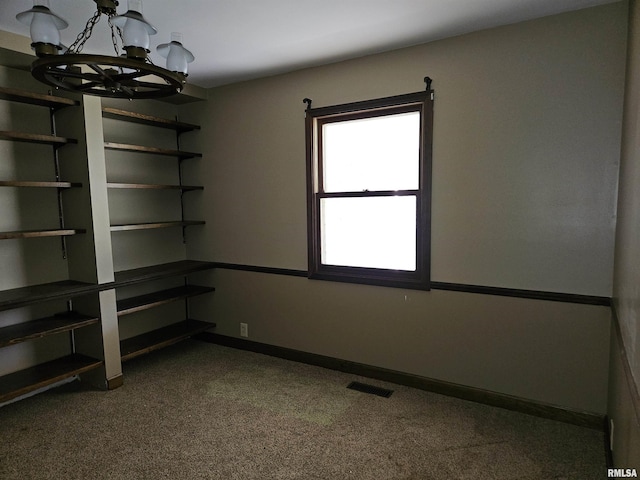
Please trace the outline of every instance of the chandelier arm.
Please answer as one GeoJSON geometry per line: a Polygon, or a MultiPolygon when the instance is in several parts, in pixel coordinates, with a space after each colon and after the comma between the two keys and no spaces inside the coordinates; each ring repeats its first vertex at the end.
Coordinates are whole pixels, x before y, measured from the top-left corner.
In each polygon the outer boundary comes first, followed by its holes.
{"type": "MultiPolygon", "coordinates": [[[[157,83],[149,82],[145,82],[139,81],[135,83],[140,87],[147,88],[157,88],[159,84],[157,83]]],[[[170,84],[169,82],[165,80],[165,82],[164,86],[170,86],[170,84]]]]}
{"type": "Polygon", "coordinates": [[[99,85],[101,83],[93,81],[95,82],[91,82],[83,84],[77,87],[77,89],[78,91],[83,92],[87,90],[90,90],[99,85]]]}
{"type": "Polygon", "coordinates": [[[96,64],[94,63],[87,63],[87,66],[92,69],[101,76],[102,79],[108,79],[112,81],[113,77],[109,75],[106,71],[96,64]]]}
{"type": "Polygon", "coordinates": [[[140,77],[144,77],[148,75],[149,73],[141,70],[133,72],[123,73],[118,74],[115,78],[116,78],[121,81],[126,80],[135,80],[140,77]]]}
{"type": "Polygon", "coordinates": [[[135,92],[130,88],[125,85],[121,85],[120,88],[120,89],[128,95],[133,97],[135,92]]]}

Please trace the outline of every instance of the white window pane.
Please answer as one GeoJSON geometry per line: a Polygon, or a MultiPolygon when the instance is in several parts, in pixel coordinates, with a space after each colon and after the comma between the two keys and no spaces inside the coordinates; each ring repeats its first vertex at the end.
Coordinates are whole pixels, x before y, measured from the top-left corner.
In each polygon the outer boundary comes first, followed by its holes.
{"type": "Polygon", "coordinates": [[[326,265],[363,267],[412,271],[416,271],[416,196],[390,196],[389,197],[327,198],[321,200],[321,262],[326,265]]]}
{"type": "Polygon", "coordinates": [[[416,112],[405,113],[364,119],[323,124],[323,155],[324,191],[329,192],[397,190],[414,190],[419,188],[419,159],[420,113],[416,112]]]}

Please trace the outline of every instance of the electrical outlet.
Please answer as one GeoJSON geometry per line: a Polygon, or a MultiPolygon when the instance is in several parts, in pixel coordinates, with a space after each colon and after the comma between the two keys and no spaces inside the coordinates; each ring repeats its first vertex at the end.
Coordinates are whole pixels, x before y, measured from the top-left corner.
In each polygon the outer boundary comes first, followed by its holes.
{"type": "Polygon", "coordinates": [[[248,337],[248,324],[246,323],[240,323],[240,336],[243,337],[248,337]]]}

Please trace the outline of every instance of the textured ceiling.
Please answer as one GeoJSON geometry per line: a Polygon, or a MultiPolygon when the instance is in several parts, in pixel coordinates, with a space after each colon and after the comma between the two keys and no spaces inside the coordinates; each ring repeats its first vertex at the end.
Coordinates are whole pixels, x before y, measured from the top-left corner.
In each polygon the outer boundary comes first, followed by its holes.
{"type": "MultiPolygon", "coordinates": [[[[184,34],[184,45],[194,53],[196,60],[190,66],[189,82],[202,87],[208,87],[255,78],[390,50],[488,28],[617,1],[613,0],[182,0],[144,0],[144,16],[159,29],[159,34],[151,39],[152,47],[169,41],[171,32],[176,31],[184,34]]],[[[70,45],[96,10],[93,0],[50,0],[50,8],[69,22],[70,26],[62,32],[62,43],[70,45]]],[[[0,29],[28,36],[28,27],[15,20],[15,15],[33,5],[33,0],[0,0],[0,29]]],[[[84,53],[113,53],[108,26],[103,19],[95,28],[93,35],[85,47],[84,53]]],[[[151,57],[155,63],[162,64],[164,60],[154,51],[151,57]]],[[[126,0],[121,0],[120,12],[125,12],[126,0]]]]}

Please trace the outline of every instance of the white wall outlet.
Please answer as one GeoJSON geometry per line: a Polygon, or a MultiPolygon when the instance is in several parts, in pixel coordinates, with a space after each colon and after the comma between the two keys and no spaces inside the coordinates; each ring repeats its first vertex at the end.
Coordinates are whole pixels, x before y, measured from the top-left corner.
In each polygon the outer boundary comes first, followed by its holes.
{"type": "Polygon", "coordinates": [[[240,336],[243,337],[248,337],[248,324],[246,323],[240,323],[240,336]]]}

